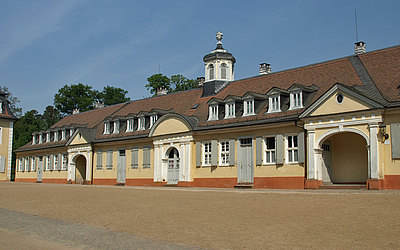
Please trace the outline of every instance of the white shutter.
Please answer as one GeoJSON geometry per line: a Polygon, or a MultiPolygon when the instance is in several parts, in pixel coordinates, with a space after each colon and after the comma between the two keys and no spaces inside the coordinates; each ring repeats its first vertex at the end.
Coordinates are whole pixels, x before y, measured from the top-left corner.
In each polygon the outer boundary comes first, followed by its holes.
{"type": "Polygon", "coordinates": [[[5,171],[5,157],[1,156],[0,157],[0,173],[4,173],[5,171]]]}

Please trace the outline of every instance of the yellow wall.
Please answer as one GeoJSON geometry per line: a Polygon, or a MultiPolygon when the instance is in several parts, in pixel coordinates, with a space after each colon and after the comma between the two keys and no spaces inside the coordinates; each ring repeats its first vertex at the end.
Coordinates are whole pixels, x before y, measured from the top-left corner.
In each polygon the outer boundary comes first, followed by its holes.
{"type": "Polygon", "coordinates": [[[10,180],[7,177],[8,172],[9,158],[9,144],[10,136],[9,138],[10,130],[10,120],[2,119],[0,119],[0,126],[2,129],[1,134],[0,155],[5,158],[5,171],[4,173],[0,173],[0,181],[10,180]]]}
{"type": "Polygon", "coordinates": [[[395,123],[400,123],[400,110],[398,110],[398,111],[391,114],[389,114],[385,115],[384,123],[386,126],[386,132],[389,136],[389,139],[385,141],[381,139],[380,155],[382,156],[383,161],[381,161],[381,168],[385,169],[384,170],[384,174],[387,175],[400,175],[400,159],[392,159],[391,141],[391,137],[390,124],[395,123]]]}
{"type": "Polygon", "coordinates": [[[88,143],[80,133],[78,133],[75,137],[70,144],[71,145],[75,145],[86,144],[88,143]]]}
{"type": "Polygon", "coordinates": [[[355,111],[364,110],[369,109],[369,107],[358,100],[356,100],[352,97],[344,93],[342,93],[343,97],[343,102],[339,104],[336,100],[336,94],[333,95],[329,98],[313,112],[310,116],[324,115],[355,111]]]}
{"type": "Polygon", "coordinates": [[[190,129],[181,121],[176,118],[168,118],[161,122],[155,129],[153,133],[153,136],[167,135],[172,134],[188,132],[190,129]]]}

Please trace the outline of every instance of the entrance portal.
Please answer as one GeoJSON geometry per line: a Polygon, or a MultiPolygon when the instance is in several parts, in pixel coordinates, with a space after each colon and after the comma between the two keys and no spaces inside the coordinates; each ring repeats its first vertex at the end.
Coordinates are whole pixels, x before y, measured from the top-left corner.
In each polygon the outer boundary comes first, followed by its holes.
{"type": "Polygon", "coordinates": [[[368,152],[365,139],[361,136],[355,133],[349,132],[345,132],[337,134],[331,136],[324,141],[321,146],[322,150],[322,176],[323,182],[328,183],[348,184],[351,183],[366,183],[368,176],[368,152]]]}
{"type": "Polygon", "coordinates": [[[239,159],[238,174],[238,184],[242,183],[244,184],[249,183],[253,183],[253,161],[252,138],[248,138],[244,139],[240,139],[240,151],[238,157],[240,157],[239,159]]]}
{"type": "Polygon", "coordinates": [[[75,182],[83,185],[86,179],[86,159],[84,156],[80,155],[76,158],[75,163],[76,168],[75,175],[75,182]]]}
{"type": "Polygon", "coordinates": [[[170,184],[177,184],[179,180],[179,164],[180,160],[179,157],[179,153],[177,149],[176,148],[172,148],[169,152],[168,157],[168,170],[167,183],[170,184]]]}

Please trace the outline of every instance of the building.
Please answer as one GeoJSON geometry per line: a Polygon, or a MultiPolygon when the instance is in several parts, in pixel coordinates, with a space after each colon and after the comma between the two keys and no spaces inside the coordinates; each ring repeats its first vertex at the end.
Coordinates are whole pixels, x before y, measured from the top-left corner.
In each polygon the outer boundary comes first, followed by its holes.
{"type": "Polygon", "coordinates": [[[12,113],[9,107],[9,102],[7,99],[7,93],[0,91],[0,181],[10,181],[11,177],[12,155],[13,130],[14,123],[17,119],[12,113]]]}
{"type": "Polygon", "coordinates": [[[400,189],[400,46],[365,53],[365,42],[355,43],[355,55],[279,72],[271,72],[271,64],[260,63],[260,75],[240,80],[234,80],[235,57],[222,47],[222,33],[217,33],[217,48],[202,58],[205,64],[205,79],[200,88],[133,101],[68,116],[54,125],[49,130],[34,132],[31,142],[17,150],[17,166],[16,181],[36,182],[79,183],[113,185],[157,186],[168,185],[210,187],[298,188],[318,188],[334,184],[360,184],[372,189],[400,189]]]}

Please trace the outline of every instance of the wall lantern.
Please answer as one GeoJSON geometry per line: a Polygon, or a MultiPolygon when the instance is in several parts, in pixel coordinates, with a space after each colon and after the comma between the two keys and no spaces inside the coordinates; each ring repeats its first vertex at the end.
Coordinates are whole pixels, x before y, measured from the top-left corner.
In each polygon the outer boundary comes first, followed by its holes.
{"type": "Polygon", "coordinates": [[[386,125],[382,124],[380,125],[379,126],[379,132],[385,140],[389,139],[389,134],[386,133],[386,125]]]}

